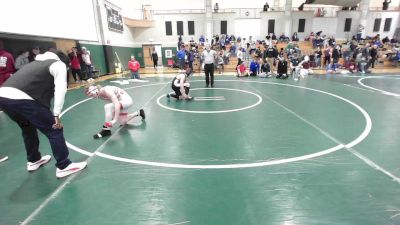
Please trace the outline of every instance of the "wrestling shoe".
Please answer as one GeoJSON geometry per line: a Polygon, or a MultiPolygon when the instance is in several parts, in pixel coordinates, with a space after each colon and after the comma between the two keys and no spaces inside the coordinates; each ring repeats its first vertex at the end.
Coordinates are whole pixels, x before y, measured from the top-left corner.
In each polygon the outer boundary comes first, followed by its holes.
{"type": "Polygon", "coordinates": [[[47,163],[51,160],[51,156],[50,155],[46,155],[44,156],[39,160],[35,162],[27,162],[27,171],[31,172],[36,170],[40,168],[43,165],[47,163]]]}
{"type": "Polygon", "coordinates": [[[0,155],[0,162],[2,162],[8,160],[8,156],[4,156],[0,155]]]}
{"type": "Polygon", "coordinates": [[[146,118],[145,113],[143,109],[140,109],[139,112],[139,116],[141,116],[142,120],[145,120],[145,116],[146,118]]]}
{"type": "Polygon", "coordinates": [[[78,172],[85,168],[87,166],[87,162],[81,162],[77,163],[72,163],[65,168],[61,170],[62,169],[57,168],[56,173],[56,177],[58,178],[62,178],[78,172]]]}
{"type": "Polygon", "coordinates": [[[101,131],[93,136],[95,140],[96,139],[101,138],[106,136],[110,136],[111,134],[111,130],[107,130],[103,129],[101,131]]]}

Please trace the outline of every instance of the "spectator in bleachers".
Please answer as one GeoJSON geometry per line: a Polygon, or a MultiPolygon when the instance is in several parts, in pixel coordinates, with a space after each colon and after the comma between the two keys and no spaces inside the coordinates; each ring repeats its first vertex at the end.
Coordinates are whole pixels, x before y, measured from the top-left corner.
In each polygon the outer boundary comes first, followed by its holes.
{"type": "Polygon", "coordinates": [[[378,46],[377,45],[373,45],[370,50],[370,55],[369,66],[373,68],[374,68],[375,62],[377,59],[378,53],[378,49],[377,51],[378,46]]]}
{"type": "Polygon", "coordinates": [[[294,32],[292,36],[292,41],[294,42],[298,42],[299,40],[297,32],[294,32]]]}
{"type": "Polygon", "coordinates": [[[327,66],[330,64],[331,64],[332,54],[333,51],[331,47],[329,46],[328,45],[326,49],[325,47],[324,54],[324,65],[327,66]]]}
{"type": "Polygon", "coordinates": [[[217,55],[216,60],[216,68],[218,69],[219,73],[219,74],[223,74],[222,73],[224,69],[223,51],[222,51],[217,55]]]}
{"type": "Polygon", "coordinates": [[[295,44],[294,46],[293,42],[289,42],[285,48],[285,52],[288,53],[290,52],[290,50],[295,48],[295,44]]]}
{"type": "Polygon", "coordinates": [[[342,56],[344,60],[344,64],[348,63],[351,59],[352,58],[351,56],[351,52],[349,48],[343,48],[342,51],[342,56]]]}
{"type": "Polygon", "coordinates": [[[230,45],[231,44],[229,35],[225,35],[225,46],[230,45]]]}
{"type": "Polygon", "coordinates": [[[333,48],[332,53],[332,59],[334,64],[337,64],[339,61],[340,56],[341,58],[341,49],[340,45],[337,45],[333,48]]]}
{"type": "Polygon", "coordinates": [[[29,58],[28,60],[29,54],[29,50],[23,50],[21,51],[20,51],[16,59],[15,60],[15,69],[18,70],[20,69],[25,65],[29,63],[29,58]]]}
{"type": "Polygon", "coordinates": [[[237,48],[235,44],[232,44],[230,47],[229,52],[230,54],[236,56],[237,54],[237,48]]]}
{"type": "Polygon", "coordinates": [[[390,41],[389,37],[387,35],[386,37],[382,39],[382,43],[385,44],[389,43],[390,41]]]}
{"type": "Polygon", "coordinates": [[[266,12],[267,12],[270,7],[269,6],[268,2],[266,2],[263,7],[263,11],[266,12]]]}
{"type": "Polygon", "coordinates": [[[302,3],[298,8],[299,11],[303,11],[304,9],[304,4],[306,3],[302,3]]]}
{"type": "Polygon", "coordinates": [[[218,13],[217,12],[219,11],[219,7],[218,3],[215,3],[214,8],[214,12],[218,13]]]}
{"type": "Polygon", "coordinates": [[[324,17],[325,13],[324,9],[320,7],[319,6],[316,13],[316,17],[324,17]]]}
{"type": "Polygon", "coordinates": [[[295,76],[296,73],[300,71],[295,72],[297,71],[296,70],[300,62],[299,57],[298,59],[298,55],[299,54],[295,53],[291,56],[289,66],[290,64],[290,72],[294,77],[294,78],[298,79],[297,76],[295,76]]]}
{"type": "Polygon", "coordinates": [[[321,48],[322,47],[318,46],[316,51],[314,52],[315,54],[315,61],[316,67],[321,68],[322,52],[321,48]]]}
{"type": "Polygon", "coordinates": [[[246,66],[245,63],[246,62],[241,62],[241,64],[237,66],[237,77],[248,77],[249,75],[249,71],[248,71],[246,66]]]}
{"type": "Polygon", "coordinates": [[[4,45],[2,40],[0,40],[0,86],[16,71],[15,69],[14,62],[15,64],[14,58],[11,53],[7,52],[4,48],[4,45]]]}
{"type": "Polygon", "coordinates": [[[400,48],[393,48],[393,52],[392,50],[393,54],[389,57],[389,60],[392,64],[392,66],[396,66],[397,67],[400,61],[400,48]]]}
{"type": "Polygon", "coordinates": [[[275,34],[273,33],[270,34],[272,41],[277,41],[277,38],[275,34]]]}
{"type": "Polygon", "coordinates": [[[187,59],[188,65],[191,70],[192,72],[193,70],[193,63],[195,59],[195,51],[194,53],[195,47],[193,47],[189,49],[191,50],[187,52],[187,59]]]}
{"type": "Polygon", "coordinates": [[[299,78],[303,78],[303,79],[308,76],[308,75],[313,73],[310,62],[309,56],[306,55],[304,58],[305,59],[298,64],[298,69],[300,69],[298,75],[300,75],[299,78]]]}
{"type": "Polygon", "coordinates": [[[225,65],[229,64],[231,52],[229,51],[224,51],[223,58],[224,63],[225,65]]]}
{"type": "Polygon", "coordinates": [[[360,42],[362,40],[362,36],[364,28],[362,25],[359,25],[357,33],[357,34],[356,38],[357,36],[357,41],[360,42]]]}
{"type": "Polygon", "coordinates": [[[284,79],[288,78],[288,73],[287,75],[288,68],[288,64],[284,57],[283,56],[279,56],[278,58],[279,62],[278,60],[277,70],[277,74],[276,78],[279,79],[284,79]]]}
{"type": "Polygon", "coordinates": [[[39,54],[40,54],[40,50],[39,47],[35,47],[31,49],[29,57],[28,56],[29,62],[35,61],[35,57],[39,54]]]}
{"type": "Polygon", "coordinates": [[[277,52],[276,46],[272,45],[271,45],[264,51],[264,55],[263,58],[266,59],[266,60],[270,66],[272,74],[275,70],[275,59],[276,59],[278,55],[278,50],[277,52]]]}
{"type": "Polygon", "coordinates": [[[250,64],[250,76],[258,76],[260,72],[260,66],[258,62],[259,60],[257,58],[253,58],[252,62],[250,64]]]}
{"type": "Polygon", "coordinates": [[[199,41],[200,45],[204,46],[205,39],[203,35],[201,35],[199,39],[199,41]]]}
{"type": "Polygon", "coordinates": [[[390,41],[390,45],[393,46],[395,46],[399,41],[395,38],[393,37],[390,41]]]}
{"type": "Polygon", "coordinates": [[[384,0],[382,10],[388,10],[389,6],[389,5],[391,2],[391,0],[384,0]]]}
{"type": "Polygon", "coordinates": [[[259,77],[271,77],[270,73],[271,71],[269,65],[265,60],[261,59],[260,60],[261,64],[260,68],[260,72],[259,77]]]}
{"type": "Polygon", "coordinates": [[[351,73],[352,73],[356,72],[357,68],[355,61],[352,57],[350,60],[345,62],[344,67],[347,70],[351,73]]]}
{"type": "Polygon", "coordinates": [[[289,37],[286,36],[285,33],[282,33],[279,38],[279,41],[282,42],[288,42],[289,41],[289,37]]]}
{"type": "Polygon", "coordinates": [[[255,53],[255,57],[259,58],[263,58],[262,57],[261,47],[259,46],[258,45],[257,50],[256,48],[254,55],[255,53]]]}
{"type": "Polygon", "coordinates": [[[192,36],[189,42],[190,48],[195,47],[196,44],[192,36]]]}
{"type": "Polygon", "coordinates": [[[236,54],[238,61],[237,66],[241,64],[243,61],[243,56],[242,47],[239,47],[239,48],[236,54]]]}
{"type": "Polygon", "coordinates": [[[371,72],[367,69],[369,69],[369,65],[367,60],[368,59],[362,56],[361,59],[358,64],[358,68],[361,73],[366,74],[364,73],[368,73],[371,72]]]}
{"type": "Polygon", "coordinates": [[[248,54],[252,55],[254,51],[255,53],[256,50],[256,42],[255,41],[251,41],[250,44],[250,53],[248,54]]]}
{"type": "Polygon", "coordinates": [[[177,56],[178,65],[180,70],[183,70],[185,65],[185,58],[186,54],[185,47],[186,46],[182,45],[180,46],[180,50],[178,51],[176,56],[177,56]]]}
{"type": "Polygon", "coordinates": [[[370,44],[368,43],[366,43],[364,49],[363,47],[361,54],[362,52],[362,57],[366,58],[364,59],[369,59],[370,55],[370,44]]]}
{"type": "Polygon", "coordinates": [[[271,46],[272,44],[271,36],[269,35],[267,35],[265,41],[265,45],[267,46],[271,46]]]}

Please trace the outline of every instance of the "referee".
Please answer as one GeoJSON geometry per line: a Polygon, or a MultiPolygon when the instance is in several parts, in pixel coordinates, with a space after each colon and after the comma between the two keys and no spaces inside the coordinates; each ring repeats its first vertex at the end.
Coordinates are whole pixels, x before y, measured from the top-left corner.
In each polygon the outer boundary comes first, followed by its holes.
{"type": "Polygon", "coordinates": [[[210,76],[211,78],[211,87],[215,86],[214,85],[214,62],[217,55],[215,51],[211,49],[210,45],[208,43],[206,46],[206,50],[202,52],[202,58],[204,63],[204,67],[206,82],[206,87],[209,87],[210,83],[210,76]]]}

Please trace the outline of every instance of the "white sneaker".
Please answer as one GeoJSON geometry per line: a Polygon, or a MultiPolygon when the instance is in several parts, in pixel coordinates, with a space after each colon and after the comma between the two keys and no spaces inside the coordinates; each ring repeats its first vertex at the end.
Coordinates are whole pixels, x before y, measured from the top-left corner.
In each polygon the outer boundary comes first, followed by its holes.
{"type": "Polygon", "coordinates": [[[78,172],[85,168],[87,166],[87,162],[80,162],[78,163],[72,163],[64,169],[62,170],[57,168],[56,173],[56,177],[58,178],[62,178],[78,172]]]}
{"type": "Polygon", "coordinates": [[[0,154],[0,162],[2,162],[8,160],[8,156],[1,156],[0,154]]]}
{"type": "Polygon", "coordinates": [[[43,165],[47,163],[51,160],[51,156],[50,155],[46,155],[41,158],[41,159],[37,161],[32,163],[33,162],[27,162],[27,171],[31,172],[36,170],[40,168],[43,165]]]}

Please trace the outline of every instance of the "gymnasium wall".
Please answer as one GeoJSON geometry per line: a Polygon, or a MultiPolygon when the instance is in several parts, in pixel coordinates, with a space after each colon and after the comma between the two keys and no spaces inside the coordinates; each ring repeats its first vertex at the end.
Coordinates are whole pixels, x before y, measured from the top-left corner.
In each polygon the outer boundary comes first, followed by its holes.
{"type": "Polygon", "coordinates": [[[285,18],[284,12],[262,12],[261,15],[261,22],[260,33],[263,39],[265,39],[265,37],[268,33],[268,20],[275,20],[275,32],[276,34],[280,34],[283,32],[285,32],[285,29],[283,25],[281,24],[284,24],[285,18]]]}
{"type": "Polygon", "coordinates": [[[188,42],[192,36],[197,42],[201,34],[204,34],[205,27],[205,18],[204,14],[170,14],[168,15],[154,15],[153,18],[155,22],[155,26],[151,28],[132,28],[133,38],[136,43],[145,44],[152,44],[160,43],[164,46],[168,47],[177,46],[178,39],[179,35],[177,35],[177,21],[183,21],[184,40],[188,42]],[[165,21],[172,21],[172,36],[166,36],[165,21]],[[194,21],[195,25],[195,35],[188,35],[188,21],[194,21]],[[151,38],[152,42],[149,42],[151,38]]]}
{"type": "Polygon", "coordinates": [[[398,12],[386,11],[388,12],[376,11],[370,11],[368,15],[368,19],[366,29],[366,33],[370,35],[371,36],[373,36],[379,33],[382,38],[386,36],[392,37],[394,35],[396,28],[400,22],[400,13],[398,12]],[[373,32],[373,30],[374,22],[376,18],[381,18],[381,24],[379,32],[373,32]],[[387,32],[384,31],[384,27],[385,19],[387,18],[392,18],[391,27],[389,31],[387,32]]]}
{"type": "Polygon", "coordinates": [[[354,11],[340,11],[338,12],[338,16],[339,20],[337,22],[336,31],[336,35],[342,36],[341,37],[341,39],[346,39],[350,38],[358,32],[358,29],[360,21],[360,12],[354,11]],[[344,32],[345,22],[346,18],[351,18],[352,20],[350,32],[344,32]]]}
{"type": "Polygon", "coordinates": [[[161,50],[162,48],[162,52],[163,56],[162,59],[162,63],[164,66],[168,66],[167,60],[168,61],[170,59],[171,59],[175,56],[177,51],[176,47],[162,47],[161,50]],[[170,50],[172,53],[172,58],[166,58],[166,54],[164,53],[168,50],[170,50]]]}
{"type": "MultiPolygon", "coordinates": [[[[314,13],[309,11],[305,11],[301,12],[297,11],[293,11],[295,12],[292,12],[292,33],[297,32],[298,34],[299,39],[303,39],[309,35],[313,31],[313,25],[314,13]],[[299,20],[300,19],[305,19],[305,27],[304,32],[298,32],[299,20]]],[[[277,33],[278,37],[280,34],[281,33],[277,33]]]]}
{"type": "Polygon", "coordinates": [[[213,33],[216,34],[220,34],[221,32],[221,21],[226,20],[227,22],[227,32],[229,35],[234,34],[235,34],[235,22],[236,14],[234,13],[219,13],[213,15],[213,33]]]}

